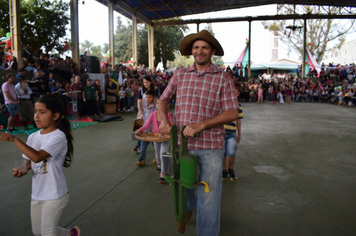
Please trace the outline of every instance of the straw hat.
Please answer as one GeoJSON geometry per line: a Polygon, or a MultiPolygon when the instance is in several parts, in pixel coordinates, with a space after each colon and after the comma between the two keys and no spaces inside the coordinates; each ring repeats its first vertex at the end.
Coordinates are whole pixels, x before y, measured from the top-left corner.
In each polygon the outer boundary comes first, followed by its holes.
{"type": "Polygon", "coordinates": [[[220,56],[224,56],[224,52],[222,47],[219,42],[215,39],[215,37],[205,30],[203,30],[195,34],[190,34],[183,38],[180,44],[180,51],[182,55],[192,55],[192,49],[193,43],[197,40],[202,40],[207,42],[213,46],[216,50],[216,51],[214,55],[220,56]]]}

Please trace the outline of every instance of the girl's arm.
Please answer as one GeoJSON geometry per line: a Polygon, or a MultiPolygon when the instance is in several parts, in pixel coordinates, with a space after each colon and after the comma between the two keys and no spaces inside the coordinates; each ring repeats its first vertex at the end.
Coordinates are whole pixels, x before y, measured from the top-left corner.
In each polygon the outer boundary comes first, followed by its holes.
{"type": "Polygon", "coordinates": [[[154,119],[154,113],[155,112],[151,113],[149,117],[142,127],[138,130],[136,132],[137,136],[138,135],[144,131],[146,131],[150,126],[154,119]]]}
{"type": "Polygon", "coordinates": [[[40,162],[50,156],[46,151],[41,150],[37,151],[32,148],[26,144],[21,140],[15,136],[8,133],[6,133],[0,132],[1,137],[1,141],[8,141],[12,142],[18,147],[20,151],[26,155],[30,160],[36,163],[40,162]]]}

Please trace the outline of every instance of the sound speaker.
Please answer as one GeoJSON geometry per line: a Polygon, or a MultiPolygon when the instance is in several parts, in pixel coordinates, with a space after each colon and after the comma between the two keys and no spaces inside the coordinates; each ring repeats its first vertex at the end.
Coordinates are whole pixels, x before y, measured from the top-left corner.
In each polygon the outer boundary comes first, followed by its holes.
{"type": "Polygon", "coordinates": [[[100,73],[100,62],[98,57],[94,56],[85,56],[85,58],[87,65],[87,71],[85,72],[90,73],[100,73]]]}

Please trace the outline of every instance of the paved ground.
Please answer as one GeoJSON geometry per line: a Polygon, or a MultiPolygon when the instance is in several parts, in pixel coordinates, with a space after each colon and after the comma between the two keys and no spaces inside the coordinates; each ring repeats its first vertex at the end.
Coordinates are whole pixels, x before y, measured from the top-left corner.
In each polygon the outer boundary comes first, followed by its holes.
{"type": "MultiPolygon", "coordinates": [[[[223,183],[221,218],[221,236],[240,235],[323,235],[356,235],[356,170],[355,133],[356,109],[326,104],[303,103],[283,104],[262,104],[243,103],[244,117],[242,124],[242,140],[238,147],[238,155],[234,170],[238,173],[238,180],[235,184],[229,181],[223,183]]],[[[96,125],[74,131],[75,149],[73,166],[65,171],[70,193],[70,199],[59,224],[68,227],[77,225],[81,227],[83,236],[105,235],[114,236],[118,235],[123,236],[178,235],[173,210],[173,189],[168,185],[158,184],[159,175],[155,171],[155,165],[151,164],[154,154],[153,146],[149,146],[147,159],[149,164],[140,168],[134,165],[139,156],[130,151],[135,144],[131,139],[131,131],[135,113],[121,115],[125,120],[121,122],[100,123],[96,125]]],[[[12,143],[0,143],[0,235],[13,236],[31,235],[29,208],[31,185],[30,175],[16,180],[11,175],[11,169],[21,154],[12,143]]],[[[195,216],[187,226],[186,236],[195,235],[195,216]]],[[[26,139],[24,134],[19,138],[26,139]]]]}

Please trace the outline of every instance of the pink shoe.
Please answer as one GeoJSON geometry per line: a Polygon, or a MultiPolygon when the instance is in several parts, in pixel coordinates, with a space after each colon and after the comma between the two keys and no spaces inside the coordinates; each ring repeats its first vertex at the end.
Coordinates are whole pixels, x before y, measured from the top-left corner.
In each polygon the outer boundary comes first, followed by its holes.
{"type": "Polygon", "coordinates": [[[80,230],[78,226],[76,226],[70,229],[71,236],[80,236],[80,230]]]}

